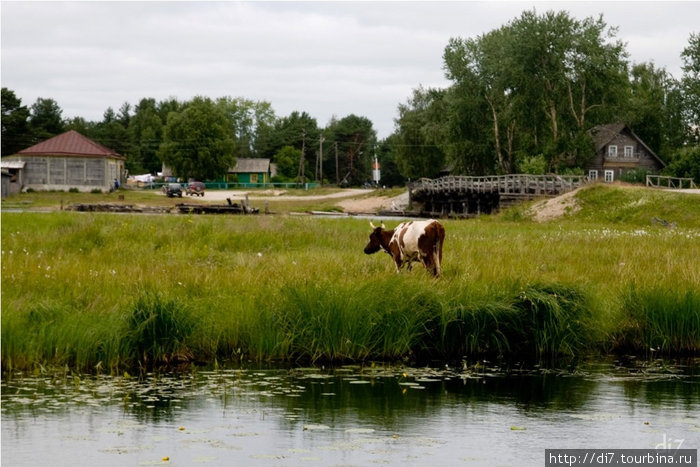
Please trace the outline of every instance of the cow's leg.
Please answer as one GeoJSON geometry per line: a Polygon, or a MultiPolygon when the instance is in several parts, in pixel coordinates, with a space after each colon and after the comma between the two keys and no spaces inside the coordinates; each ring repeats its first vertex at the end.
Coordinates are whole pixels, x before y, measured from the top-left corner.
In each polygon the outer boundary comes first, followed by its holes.
{"type": "Polygon", "coordinates": [[[424,257],[422,257],[423,263],[426,269],[427,270],[431,272],[435,277],[439,276],[438,267],[438,266],[432,255],[428,255],[424,257]]]}
{"type": "MultiPolygon", "coordinates": [[[[400,257],[394,256],[393,258],[396,266],[396,270],[397,274],[401,272],[400,271],[402,265],[402,261],[400,257]]],[[[410,263],[409,264],[410,266],[410,263]]]]}

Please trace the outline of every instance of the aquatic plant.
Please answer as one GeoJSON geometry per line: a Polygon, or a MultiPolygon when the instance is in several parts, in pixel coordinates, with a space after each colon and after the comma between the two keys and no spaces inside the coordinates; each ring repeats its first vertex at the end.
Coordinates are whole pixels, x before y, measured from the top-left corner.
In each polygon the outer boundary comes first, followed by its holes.
{"type": "Polygon", "coordinates": [[[162,363],[170,364],[180,361],[188,361],[192,359],[192,355],[187,345],[187,341],[193,331],[194,325],[191,313],[187,310],[187,306],[177,297],[165,297],[162,293],[146,290],[135,301],[128,316],[124,338],[126,342],[125,348],[134,353],[128,355],[147,368],[155,364],[162,363]]]}
{"type": "Polygon", "coordinates": [[[622,313],[626,318],[623,326],[620,331],[621,346],[626,346],[635,349],[646,349],[651,352],[670,353],[691,353],[700,351],[700,293],[697,289],[693,290],[675,290],[662,287],[656,287],[648,289],[641,289],[635,285],[631,285],[624,293],[622,299],[622,313]]]}

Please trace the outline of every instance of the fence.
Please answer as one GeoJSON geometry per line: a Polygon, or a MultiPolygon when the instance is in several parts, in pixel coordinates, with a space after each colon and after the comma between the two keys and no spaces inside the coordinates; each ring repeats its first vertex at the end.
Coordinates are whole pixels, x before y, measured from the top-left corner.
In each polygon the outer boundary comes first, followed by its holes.
{"type": "MultiPolygon", "coordinates": [[[[319,187],[320,183],[307,183],[303,185],[300,183],[248,183],[228,182],[223,181],[219,182],[205,182],[205,186],[207,190],[214,189],[228,190],[249,189],[303,189],[307,190],[319,187]]],[[[139,188],[150,190],[159,190],[164,186],[170,184],[167,182],[152,182],[150,183],[144,183],[139,185],[139,188]]],[[[183,189],[189,184],[185,182],[179,183],[183,189]]]]}
{"type": "Polygon", "coordinates": [[[696,189],[697,187],[692,178],[688,178],[654,175],[646,175],[646,187],[681,189],[696,189]]]}

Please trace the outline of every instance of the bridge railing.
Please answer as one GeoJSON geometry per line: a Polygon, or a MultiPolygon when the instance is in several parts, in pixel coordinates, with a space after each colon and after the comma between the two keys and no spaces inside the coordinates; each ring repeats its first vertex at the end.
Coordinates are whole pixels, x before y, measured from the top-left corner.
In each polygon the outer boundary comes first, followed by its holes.
{"type": "Polygon", "coordinates": [[[691,178],[676,177],[656,175],[646,175],[646,187],[681,189],[696,189],[697,187],[693,179],[691,178]]]}
{"type": "Polygon", "coordinates": [[[412,184],[412,193],[424,195],[475,192],[497,192],[502,195],[521,196],[544,195],[554,195],[571,191],[589,182],[587,175],[544,175],[510,174],[508,175],[480,176],[448,176],[435,179],[422,178],[412,184]]]}

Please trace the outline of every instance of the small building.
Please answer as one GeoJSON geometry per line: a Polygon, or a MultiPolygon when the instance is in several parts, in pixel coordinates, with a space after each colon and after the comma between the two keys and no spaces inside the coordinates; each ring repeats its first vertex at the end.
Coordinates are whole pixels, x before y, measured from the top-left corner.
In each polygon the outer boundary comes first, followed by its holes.
{"type": "Polygon", "coordinates": [[[75,131],[71,130],[22,150],[14,155],[3,158],[3,166],[6,161],[18,161],[23,163],[22,178],[22,189],[49,190],[65,190],[76,188],[81,191],[91,191],[97,189],[109,192],[114,186],[115,179],[123,183],[125,157],[97,143],[75,131]]]}
{"type": "Polygon", "coordinates": [[[12,194],[16,194],[20,192],[23,184],[22,179],[25,164],[23,161],[17,160],[8,160],[8,158],[3,158],[0,162],[0,167],[2,171],[3,178],[2,197],[5,198],[12,194]]]}
{"type": "Polygon", "coordinates": [[[229,169],[227,175],[227,181],[245,184],[263,184],[270,183],[271,177],[274,176],[273,169],[270,159],[262,158],[238,158],[235,167],[229,169]]]}
{"type": "Polygon", "coordinates": [[[606,182],[612,182],[625,173],[633,170],[644,169],[651,173],[657,173],[667,165],[626,125],[621,123],[616,124],[600,125],[590,129],[590,134],[593,139],[596,151],[595,156],[586,168],[590,180],[602,180],[606,182]]]}
{"type": "Polygon", "coordinates": [[[5,169],[1,169],[1,178],[2,182],[1,187],[1,198],[4,199],[8,197],[10,193],[10,177],[11,179],[10,172],[5,169]]]}

